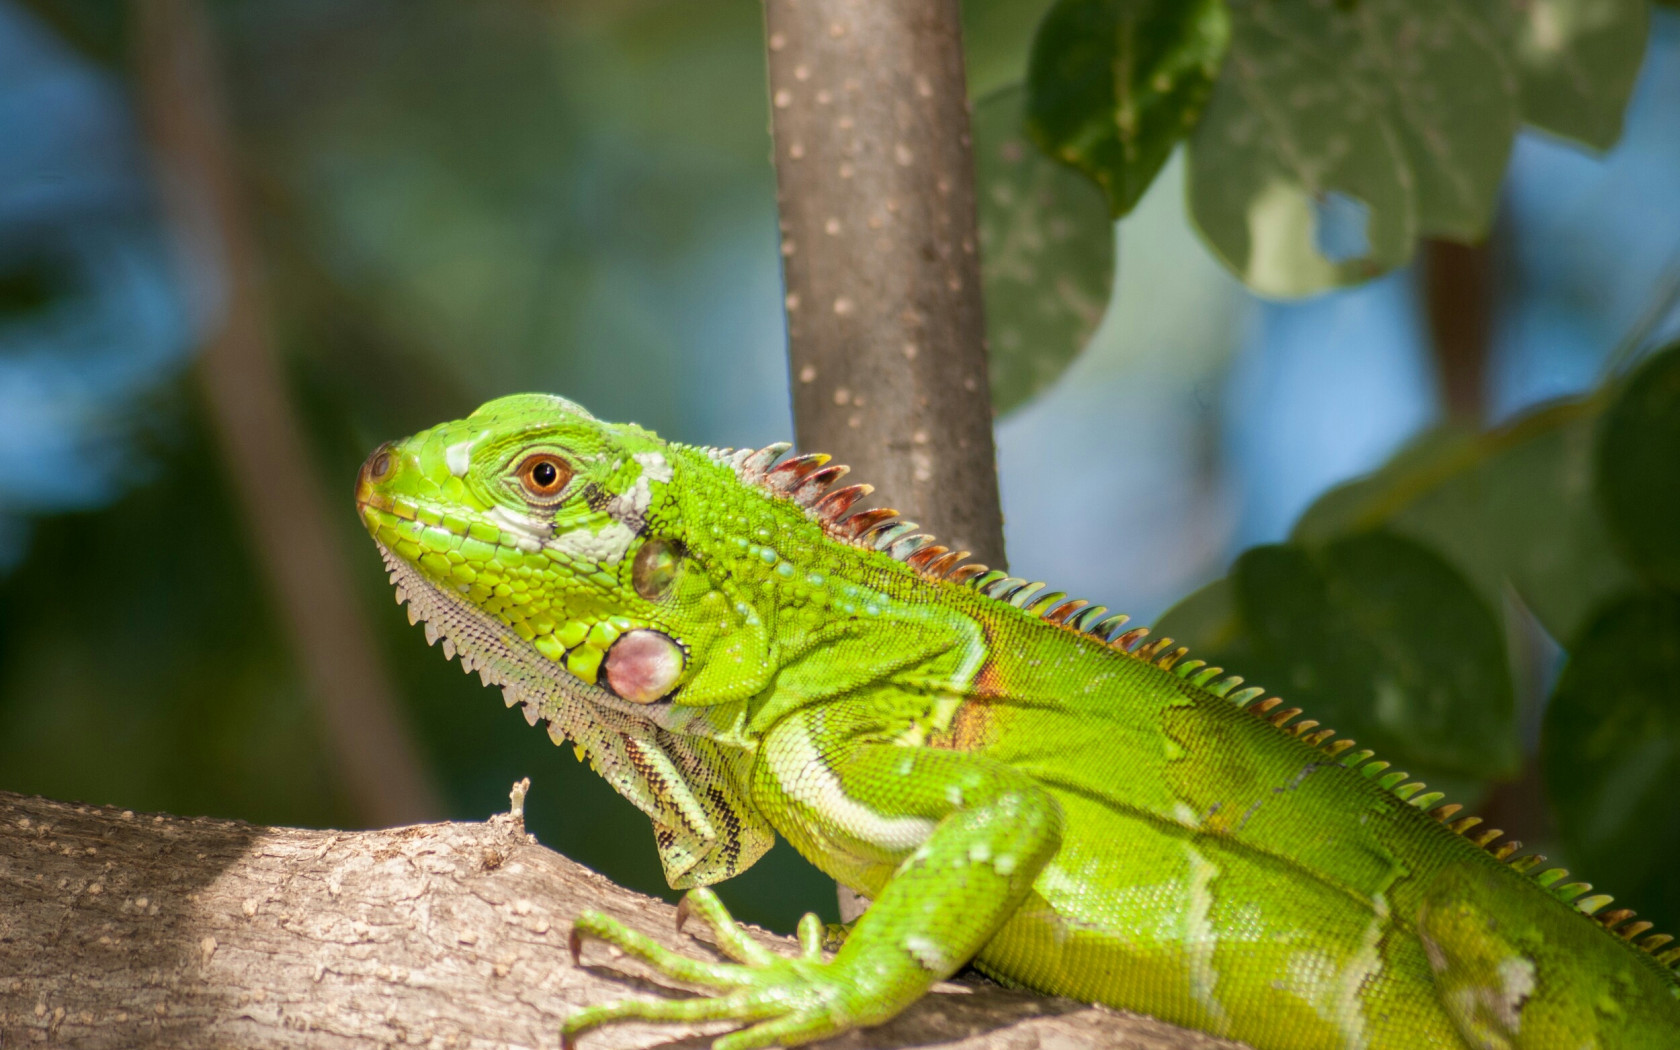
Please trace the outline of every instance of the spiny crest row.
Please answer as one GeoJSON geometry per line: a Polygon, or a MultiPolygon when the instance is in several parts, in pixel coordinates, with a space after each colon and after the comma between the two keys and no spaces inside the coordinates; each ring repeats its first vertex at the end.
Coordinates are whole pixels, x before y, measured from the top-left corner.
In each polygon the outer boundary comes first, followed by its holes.
{"type": "Polygon", "coordinates": [[[1181,648],[1162,656],[1171,639],[1163,639],[1141,648],[1138,644],[1149,632],[1147,628],[1122,629],[1130,618],[1122,614],[1107,616],[1107,609],[1059,592],[1039,593],[1046,584],[1012,577],[979,563],[964,563],[970,551],[954,551],[937,543],[932,535],[917,532],[918,525],[901,519],[896,510],[881,508],[851,512],[854,505],[874,489],[866,483],[831,489],[833,483],[850,471],[847,466],[829,465],[830,457],[817,452],[779,460],[792,446],[780,442],[760,449],[706,449],[708,456],[731,467],[740,479],[800,505],[830,536],[848,544],[883,552],[911,566],[926,578],[964,584],[1037,617],[1093,637],[1129,655],[1156,662],[1169,669],[1188,649],[1181,648]]]}
{"type": "MultiPolygon", "coordinates": [[[[1239,689],[1244,679],[1197,659],[1184,660],[1189,649],[1164,636],[1145,643],[1148,627],[1124,628],[1130,618],[1056,591],[1039,594],[1045,584],[1012,577],[977,563],[963,563],[970,551],[951,551],[888,508],[850,512],[853,506],[874,489],[865,483],[830,489],[850,469],[817,452],[780,459],[792,446],[780,442],[757,450],[707,449],[713,460],[730,465],[739,478],[798,504],[834,538],[853,545],[884,552],[910,565],[926,578],[960,583],[1041,619],[1095,638],[1121,653],[1151,663],[1233,703],[1372,780],[1524,875],[1543,865],[1546,858],[1538,853],[1512,859],[1522,848],[1520,840],[1501,841],[1502,829],[1471,831],[1483,822],[1479,816],[1459,816],[1462,805],[1442,802],[1445,793],[1429,791],[1403,771],[1393,772],[1368,749],[1347,754],[1357,745],[1353,739],[1330,740],[1337,733],[1310,719],[1293,722],[1303,711],[1298,707],[1279,708],[1284,702],[1256,685],[1239,689]]],[[[1533,876],[1534,881],[1624,941],[1654,956],[1657,962],[1680,971],[1680,947],[1669,934],[1647,934],[1653,923],[1634,920],[1633,909],[1605,910],[1614,899],[1606,894],[1587,895],[1593,886],[1584,882],[1565,882],[1568,870],[1554,867],[1533,876]]]]}

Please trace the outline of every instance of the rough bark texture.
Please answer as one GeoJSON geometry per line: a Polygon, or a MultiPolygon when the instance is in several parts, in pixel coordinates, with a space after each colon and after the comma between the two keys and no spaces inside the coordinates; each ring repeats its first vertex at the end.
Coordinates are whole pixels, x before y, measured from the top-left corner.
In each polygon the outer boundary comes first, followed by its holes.
{"type": "Polygon", "coordinates": [[[1004,559],[985,357],[971,149],[957,0],[766,0],[769,70],[796,431],[802,449],[828,452],[886,495],[907,518],[919,522],[955,549],[971,549],[979,560],[1000,567],[1004,559]]]}
{"type": "Polygon", "coordinates": [[[222,113],[211,38],[197,0],[138,0],[135,7],[137,77],[165,209],[190,263],[182,283],[215,304],[198,375],[233,489],[245,512],[253,542],[326,729],[341,787],[362,819],[374,824],[392,824],[435,816],[444,810],[418,754],[365,618],[348,583],[351,575],[287,392],[287,384],[270,330],[259,250],[243,202],[222,113]]]}
{"type": "MultiPolygon", "coordinates": [[[[573,966],[567,950],[570,919],[586,907],[602,910],[672,948],[707,954],[691,935],[676,932],[673,907],[621,888],[537,844],[515,816],[360,832],[267,828],[207,818],[185,819],[0,794],[0,1047],[193,1048],[558,1047],[558,1023],[571,1008],[627,996],[683,994],[682,990],[600,945],[585,946],[582,966],[573,966]]],[[[1232,1050],[1234,1045],[1137,1017],[1004,989],[977,978],[948,983],[889,1025],[835,1039],[833,1047],[951,1046],[969,1050],[1110,1047],[1132,1050],[1232,1050]]],[[[699,1045],[726,1027],[620,1025],[584,1035],[586,1049],[699,1045]]],[[[791,940],[759,934],[764,942],[792,955],[791,940]]]]}

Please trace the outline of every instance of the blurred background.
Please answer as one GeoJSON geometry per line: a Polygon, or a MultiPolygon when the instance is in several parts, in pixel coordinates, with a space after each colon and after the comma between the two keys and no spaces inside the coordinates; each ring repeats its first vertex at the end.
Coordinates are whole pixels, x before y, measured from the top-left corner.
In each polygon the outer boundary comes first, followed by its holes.
{"type": "MultiPolygon", "coordinates": [[[[0,1],[0,788],[131,808],[323,827],[488,814],[504,808],[514,779],[533,778],[526,819],[540,840],[628,885],[667,896],[644,817],[410,628],[351,509],[350,481],[370,448],[519,389],[561,392],[606,419],[633,420],[684,442],[759,445],[791,435],[759,5],[745,0],[575,0],[466,4],[444,0],[219,0],[180,23],[135,17],[119,3],[0,1]],[[368,750],[345,742],[370,725],[390,746],[368,750]]],[[[1049,582],[1148,622],[1255,544],[1278,541],[1326,488],[1376,468],[1410,439],[1447,416],[1491,424],[1598,384],[1618,346],[1680,335],[1680,12],[1658,10],[1621,142],[1603,156],[1525,130],[1518,140],[1491,239],[1476,249],[1426,243],[1417,264],[1359,288],[1290,304],[1258,300],[1213,259],[1187,220],[1179,159],[1118,229],[1115,286],[1096,338],[1052,387],[998,419],[999,465],[1012,573],[1049,582]]],[[[812,904],[833,918],[832,886],[781,845],[762,864],[720,889],[742,917],[785,930],[812,904]]],[[[1026,39],[1002,0],[965,6],[974,94],[1017,78],[1026,39]]],[[[1540,676],[1555,670],[1557,648],[1541,638],[1540,676]]]]}

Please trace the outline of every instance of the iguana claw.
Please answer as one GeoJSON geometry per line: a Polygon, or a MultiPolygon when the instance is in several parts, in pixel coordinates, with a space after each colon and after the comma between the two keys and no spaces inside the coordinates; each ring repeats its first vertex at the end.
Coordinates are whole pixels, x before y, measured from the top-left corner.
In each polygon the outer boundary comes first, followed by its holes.
{"type": "Polygon", "coordinates": [[[561,1029],[562,1046],[569,1050],[583,1031],[619,1020],[698,1022],[721,1020],[762,1021],[758,1025],[718,1038],[714,1050],[741,1050],[813,1040],[848,1027],[836,1021],[835,1008],[848,989],[822,958],[823,925],[817,915],[804,915],[799,924],[800,957],[789,959],[761,946],[736,923],[712,890],[691,890],[678,907],[677,922],[680,929],[690,916],[698,916],[714,933],[717,949],[734,962],[710,962],[682,956],[599,912],[584,912],[575,922],[568,942],[576,960],[586,937],[610,943],[667,977],[720,990],[721,995],[673,1000],[624,1000],[582,1008],[566,1020],[561,1029]]]}

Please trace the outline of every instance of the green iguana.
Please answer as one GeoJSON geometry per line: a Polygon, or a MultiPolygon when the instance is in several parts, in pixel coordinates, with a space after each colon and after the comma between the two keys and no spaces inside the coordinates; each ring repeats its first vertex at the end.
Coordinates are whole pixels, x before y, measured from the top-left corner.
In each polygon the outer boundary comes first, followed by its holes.
{"type": "Polygon", "coordinates": [[[889,1019],[966,963],[1014,985],[1141,1012],[1268,1050],[1623,1050],[1680,1047],[1680,949],[1582,882],[1570,883],[1431,791],[1290,708],[1102,609],[965,561],[887,510],[852,510],[869,486],[832,487],[847,469],[781,445],[738,451],[672,444],[637,426],[604,423],[558,396],[518,395],[374,452],[360,473],[356,501],[412,620],[559,741],[565,739],[651,820],[666,875],[737,963],[689,960],[594,912],[579,916],[571,938],[612,942],[670,977],[719,989],[715,997],[614,1003],[580,1010],[563,1025],[563,1040],[617,1019],[757,1022],[715,1041],[720,1050],[800,1043],[889,1019]],[[774,956],[742,935],[708,886],[751,866],[777,834],[872,904],[830,961],[814,915],[800,922],[801,958],[774,956]]]}

